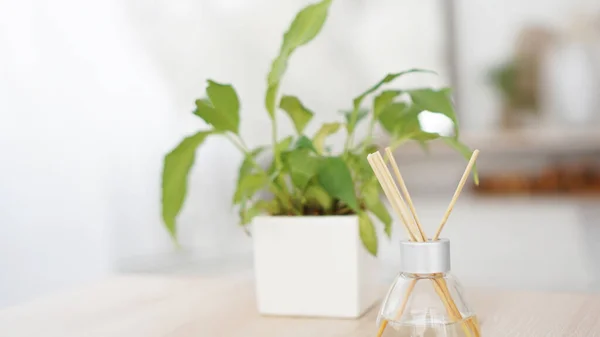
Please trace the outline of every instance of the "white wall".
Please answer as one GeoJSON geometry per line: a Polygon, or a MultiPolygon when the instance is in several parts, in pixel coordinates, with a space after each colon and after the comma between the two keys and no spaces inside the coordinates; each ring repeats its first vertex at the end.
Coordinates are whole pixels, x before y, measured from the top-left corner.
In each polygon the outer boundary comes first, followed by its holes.
{"type": "MultiPolygon", "coordinates": [[[[0,2],[0,214],[0,306],[20,301],[57,289],[102,277],[112,270],[116,261],[139,256],[155,256],[174,250],[161,224],[159,216],[159,181],[162,156],[186,134],[204,126],[190,114],[194,99],[202,95],[205,78],[234,83],[242,99],[242,133],[252,146],[268,141],[267,132],[261,132],[268,120],[262,106],[266,71],[278,48],[283,31],[299,7],[309,1],[236,0],[204,1],[58,1],[25,0],[0,2]]],[[[305,104],[317,112],[317,122],[337,118],[336,110],[350,106],[351,98],[389,72],[414,67],[433,68],[445,74],[436,1],[382,1],[376,2],[358,1],[336,1],[323,35],[309,47],[298,52],[291,63],[282,91],[299,95],[305,104]]],[[[201,151],[191,181],[191,194],[180,220],[183,246],[202,255],[216,255],[248,248],[248,240],[236,226],[236,218],[229,205],[240,155],[222,139],[210,139],[201,151]]],[[[291,129],[288,122],[282,122],[282,134],[291,129]]],[[[443,78],[420,80],[442,82],[443,78]]]]}
{"type": "Polygon", "coordinates": [[[97,278],[111,271],[111,227],[134,221],[146,223],[148,232],[162,233],[157,216],[158,177],[161,153],[167,150],[168,136],[173,129],[173,119],[168,116],[175,111],[162,83],[146,53],[137,45],[127,21],[114,2],[95,3],[72,1],[57,1],[50,4],[42,1],[0,2],[0,70],[0,150],[1,156],[0,178],[0,305],[15,302],[50,291],[97,278]]]}

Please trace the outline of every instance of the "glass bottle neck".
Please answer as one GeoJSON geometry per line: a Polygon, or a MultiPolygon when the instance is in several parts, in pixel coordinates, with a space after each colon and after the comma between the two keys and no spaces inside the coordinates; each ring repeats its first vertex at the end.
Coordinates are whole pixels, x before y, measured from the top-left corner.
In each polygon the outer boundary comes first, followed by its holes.
{"type": "Polygon", "coordinates": [[[417,274],[401,272],[401,274],[408,278],[419,279],[431,279],[444,278],[448,276],[449,272],[441,273],[435,273],[417,274]]]}

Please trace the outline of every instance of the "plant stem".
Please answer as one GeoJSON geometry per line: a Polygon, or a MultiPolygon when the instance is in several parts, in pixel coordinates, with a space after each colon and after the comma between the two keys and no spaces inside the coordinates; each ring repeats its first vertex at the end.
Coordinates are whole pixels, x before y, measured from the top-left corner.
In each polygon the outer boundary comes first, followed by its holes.
{"type": "Polygon", "coordinates": [[[389,147],[390,147],[392,151],[398,148],[399,147],[409,139],[409,136],[405,136],[398,138],[391,143],[389,147]]]}
{"type": "Polygon", "coordinates": [[[352,132],[353,133],[348,132],[347,139],[344,146],[343,156],[346,157],[346,155],[352,146],[353,138],[354,133],[352,132]]]}
{"type": "MultiPolygon", "coordinates": [[[[230,133],[225,133],[225,135],[232,143],[237,148],[242,152],[246,158],[250,158],[250,161],[253,166],[267,175],[267,173],[255,160],[251,154],[242,138],[236,135],[235,137],[230,133]]],[[[281,187],[279,186],[273,181],[269,179],[269,183],[273,188],[273,192],[277,198],[281,200],[282,202],[286,202],[289,208],[296,214],[301,214],[301,212],[295,208],[291,199],[286,193],[282,193],[280,190],[281,187]]]]}
{"type": "Polygon", "coordinates": [[[237,136],[237,139],[242,147],[247,154],[249,152],[248,147],[244,140],[239,136],[237,136]]]}
{"type": "Polygon", "coordinates": [[[352,210],[348,207],[344,206],[344,207],[337,210],[337,213],[340,214],[344,214],[352,210]]]}
{"type": "Polygon", "coordinates": [[[369,130],[367,135],[364,141],[363,142],[363,147],[365,147],[372,142],[375,124],[376,121],[374,117],[373,117],[370,122],[369,126],[369,130]]]}
{"type": "MultiPolygon", "coordinates": [[[[282,164],[281,160],[277,146],[277,120],[276,111],[274,111],[272,118],[272,126],[271,130],[272,138],[272,145],[275,168],[276,172],[280,171],[282,164]]],[[[278,175],[274,180],[278,182],[279,188],[283,190],[282,193],[288,196],[287,201],[290,208],[295,214],[300,215],[301,211],[295,208],[291,199],[289,189],[288,191],[287,186],[285,180],[281,177],[279,173],[275,173],[278,175]]],[[[273,182],[272,185],[278,185],[273,182]]]]}
{"type": "Polygon", "coordinates": [[[272,134],[272,145],[276,169],[278,169],[281,167],[281,163],[277,147],[277,119],[276,114],[277,113],[273,112],[272,121],[271,136],[272,134]]]}
{"type": "MultiPolygon", "coordinates": [[[[225,135],[233,144],[236,148],[246,156],[249,155],[249,151],[247,147],[243,141],[240,136],[233,137],[231,133],[225,133],[225,135]]],[[[257,166],[257,168],[261,169],[262,171],[262,168],[257,166]]],[[[257,164],[254,161],[253,164],[257,164]]]]}
{"type": "Polygon", "coordinates": [[[376,122],[376,118],[372,118],[369,123],[368,131],[366,137],[357,145],[356,149],[357,149],[362,153],[364,152],[367,147],[373,143],[373,135],[376,122]]]}

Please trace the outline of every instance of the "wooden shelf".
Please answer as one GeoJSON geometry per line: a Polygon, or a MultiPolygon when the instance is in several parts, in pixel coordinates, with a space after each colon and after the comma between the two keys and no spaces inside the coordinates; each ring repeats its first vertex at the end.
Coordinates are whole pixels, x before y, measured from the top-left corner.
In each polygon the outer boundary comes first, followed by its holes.
{"type": "MultiPolygon", "coordinates": [[[[582,129],[528,129],[505,131],[465,132],[461,134],[461,138],[464,143],[479,149],[489,158],[489,154],[500,155],[538,154],[543,155],[562,155],[600,153],[600,125],[596,128],[582,129]]],[[[411,142],[396,150],[396,154],[415,156],[425,156],[421,148],[415,143],[411,142]]],[[[448,155],[456,153],[440,141],[434,141],[431,145],[431,155],[448,155]]],[[[388,136],[382,136],[378,143],[385,147],[389,142],[388,136]]]]}

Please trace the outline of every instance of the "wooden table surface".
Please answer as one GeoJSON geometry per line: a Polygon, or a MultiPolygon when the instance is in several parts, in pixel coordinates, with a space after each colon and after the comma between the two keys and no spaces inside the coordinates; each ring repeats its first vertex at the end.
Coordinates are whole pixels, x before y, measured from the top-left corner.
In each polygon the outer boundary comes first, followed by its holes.
{"type": "MultiPolygon", "coordinates": [[[[375,322],[376,310],[372,310],[359,320],[348,320],[262,317],[255,311],[252,281],[246,276],[194,277],[134,275],[115,277],[104,282],[64,294],[56,295],[15,307],[0,310],[0,336],[5,337],[272,337],[373,337],[376,331],[375,322]]],[[[540,336],[600,336],[600,294],[541,293],[480,290],[472,290],[467,292],[480,318],[483,336],[535,337],[540,336]]]]}

